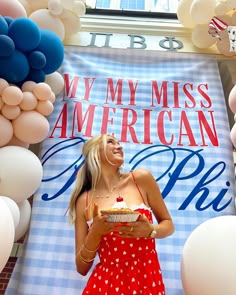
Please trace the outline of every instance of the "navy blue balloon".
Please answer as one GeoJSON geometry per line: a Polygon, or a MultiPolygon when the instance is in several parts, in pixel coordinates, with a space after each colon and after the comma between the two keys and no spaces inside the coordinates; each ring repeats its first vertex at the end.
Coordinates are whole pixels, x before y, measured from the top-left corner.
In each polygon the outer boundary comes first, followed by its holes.
{"type": "Polygon", "coordinates": [[[5,57],[10,56],[13,52],[15,48],[14,42],[13,42],[11,38],[10,38],[6,35],[0,35],[0,57],[5,57]]]}
{"type": "Polygon", "coordinates": [[[33,81],[37,83],[40,83],[45,81],[46,76],[43,70],[30,69],[30,71],[26,79],[24,80],[27,81],[33,81]]]}
{"type": "Polygon", "coordinates": [[[10,23],[15,19],[9,16],[4,16],[4,18],[8,25],[9,27],[10,23]]]}
{"type": "Polygon", "coordinates": [[[31,20],[27,18],[17,18],[9,25],[9,29],[8,33],[9,37],[13,40],[17,49],[24,52],[29,52],[33,50],[38,46],[40,42],[41,36],[40,30],[36,23],[31,20]]]}
{"type": "Polygon", "coordinates": [[[43,69],[43,68],[46,64],[46,58],[44,54],[42,52],[38,51],[34,51],[30,53],[28,57],[29,65],[30,63],[31,68],[38,70],[43,69]]]}
{"type": "Polygon", "coordinates": [[[7,35],[8,33],[8,24],[2,15],[1,17],[0,15],[0,34],[2,34],[7,35]]]}
{"type": "Polygon", "coordinates": [[[45,55],[46,59],[46,64],[44,68],[43,69],[45,73],[46,74],[50,74],[56,71],[61,65],[63,61],[64,57],[64,46],[61,40],[57,35],[57,34],[51,31],[47,30],[41,30],[41,39],[40,43],[35,50],[42,52],[45,55]]]}
{"type": "Polygon", "coordinates": [[[7,57],[0,57],[0,78],[4,79],[10,83],[14,84],[24,80],[27,76],[28,76],[30,67],[29,66],[27,57],[21,52],[17,50],[14,50],[11,56],[7,57]]]}

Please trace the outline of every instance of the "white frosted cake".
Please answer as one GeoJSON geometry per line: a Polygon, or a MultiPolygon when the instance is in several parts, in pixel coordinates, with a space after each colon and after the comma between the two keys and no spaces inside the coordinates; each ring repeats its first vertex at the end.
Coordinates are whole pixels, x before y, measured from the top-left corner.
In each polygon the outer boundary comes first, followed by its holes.
{"type": "Polygon", "coordinates": [[[129,208],[128,207],[126,203],[122,197],[118,197],[112,208],[104,210],[101,210],[101,214],[103,215],[107,215],[108,217],[107,221],[110,222],[133,222],[137,220],[140,214],[139,213],[134,211],[129,208]]]}

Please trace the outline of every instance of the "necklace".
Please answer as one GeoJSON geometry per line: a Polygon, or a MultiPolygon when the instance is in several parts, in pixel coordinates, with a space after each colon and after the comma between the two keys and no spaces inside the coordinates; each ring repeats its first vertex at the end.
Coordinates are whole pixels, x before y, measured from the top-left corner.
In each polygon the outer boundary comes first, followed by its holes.
{"type": "MultiPolygon", "coordinates": [[[[108,189],[108,193],[103,196],[101,196],[97,194],[96,197],[97,198],[110,198],[111,194],[115,191],[121,180],[122,176],[120,173],[118,182],[114,185],[112,187],[109,191],[108,189]]],[[[93,192],[96,193],[96,189],[94,189],[93,192]]],[[[119,191],[118,194],[119,196],[119,191]]]]}

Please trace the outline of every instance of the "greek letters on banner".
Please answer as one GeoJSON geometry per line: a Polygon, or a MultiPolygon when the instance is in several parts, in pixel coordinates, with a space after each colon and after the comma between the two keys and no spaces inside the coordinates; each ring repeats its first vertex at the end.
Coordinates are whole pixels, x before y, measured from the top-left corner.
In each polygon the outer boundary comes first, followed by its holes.
{"type": "Polygon", "coordinates": [[[43,181],[34,198],[31,224],[22,256],[18,260],[7,290],[6,295],[34,295],[39,294],[76,295],[81,294],[88,277],[83,277],[76,272],[74,246],[74,228],[68,225],[66,212],[75,176],[83,161],[81,150],[84,141],[100,133],[113,133],[123,146],[125,155],[125,170],[129,171],[138,167],[148,168],[152,172],[158,183],[167,206],[173,218],[176,230],[173,236],[155,242],[162,269],[167,295],[183,295],[180,273],[180,263],[183,246],[192,231],[202,222],[217,216],[234,214],[234,172],[231,142],[229,136],[229,127],[223,91],[216,61],[207,56],[138,50],[66,47],[64,60],[61,71],[65,81],[65,91],[57,97],[54,113],[49,117],[51,129],[48,137],[41,145],[40,157],[44,170],[43,181]]]}

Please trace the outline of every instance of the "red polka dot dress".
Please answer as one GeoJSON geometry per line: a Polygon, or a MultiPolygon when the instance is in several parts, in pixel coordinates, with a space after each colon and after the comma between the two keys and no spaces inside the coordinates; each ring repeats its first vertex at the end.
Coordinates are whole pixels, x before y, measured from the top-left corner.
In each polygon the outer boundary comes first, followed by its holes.
{"type": "MultiPolygon", "coordinates": [[[[98,253],[100,261],[95,267],[82,294],[85,295],[128,295],[140,294],[145,295],[165,295],[165,290],[158,258],[155,247],[155,240],[150,238],[121,238],[112,232],[103,237],[98,253]]],[[[145,214],[152,223],[152,215],[150,210],[144,204],[141,208],[135,209],[142,214],[145,214]]]]}

